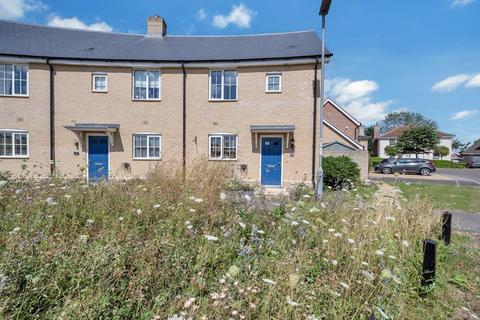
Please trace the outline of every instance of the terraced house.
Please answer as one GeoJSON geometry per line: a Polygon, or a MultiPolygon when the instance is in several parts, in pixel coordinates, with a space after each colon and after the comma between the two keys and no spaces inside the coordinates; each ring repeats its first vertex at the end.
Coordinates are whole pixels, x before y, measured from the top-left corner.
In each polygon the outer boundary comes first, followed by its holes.
{"type": "MultiPolygon", "coordinates": [[[[314,84],[319,74],[320,40],[313,31],[241,36],[167,36],[167,25],[161,17],[154,16],[147,19],[147,33],[143,35],[100,32],[40,26],[0,21],[0,170],[20,174],[26,171],[43,176],[58,172],[74,177],[83,177],[93,180],[132,176],[141,177],[158,164],[167,161],[175,161],[186,166],[199,157],[214,161],[230,161],[244,178],[271,186],[282,186],[293,182],[312,181],[316,164],[318,125],[318,86],[314,84]]],[[[362,152],[363,146],[330,123],[325,130],[325,137],[362,152]]]]}

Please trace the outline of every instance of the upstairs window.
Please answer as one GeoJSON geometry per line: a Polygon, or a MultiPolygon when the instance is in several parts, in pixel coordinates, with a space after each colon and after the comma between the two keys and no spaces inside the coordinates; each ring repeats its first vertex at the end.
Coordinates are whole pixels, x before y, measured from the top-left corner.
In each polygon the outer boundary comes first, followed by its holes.
{"type": "Polygon", "coordinates": [[[107,74],[106,74],[97,73],[92,75],[92,91],[97,92],[107,92],[108,88],[108,83],[107,74]]]}
{"type": "Polygon", "coordinates": [[[160,100],[160,71],[150,70],[135,70],[133,79],[134,85],[133,96],[134,100],[160,100]]]}
{"type": "Polygon", "coordinates": [[[389,139],[389,145],[393,146],[394,145],[396,144],[396,139],[389,139]]]}
{"type": "Polygon", "coordinates": [[[228,134],[213,134],[209,136],[209,158],[212,160],[236,160],[237,156],[237,136],[228,134]]]}
{"type": "Polygon", "coordinates": [[[133,153],[134,159],[159,160],[161,157],[161,136],[157,134],[133,134],[133,153]]]}
{"type": "Polygon", "coordinates": [[[210,73],[210,87],[209,100],[237,100],[237,70],[211,70],[210,73]]]}
{"type": "Polygon", "coordinates": [[[4,130],[5,131],[0,131],[0,157],[10,157],[14,158],[19,157],[28,157],[28,133],[24,132],[20,132],[4,130]]]}
{"type": "Polygon", "coordinates": [[[0,95],[9,96],[28,96],[28,65],[12,64],[0,64],[0,95]]]}
{"type": "Polygon", "coordinates": [[[281,77],[282,77],[281,73],[275,72],[276,73],[271,72],[273,73],[267,73],[266,76],[266,92],[281,92],[282,88],[281,87],[281,77]]]}

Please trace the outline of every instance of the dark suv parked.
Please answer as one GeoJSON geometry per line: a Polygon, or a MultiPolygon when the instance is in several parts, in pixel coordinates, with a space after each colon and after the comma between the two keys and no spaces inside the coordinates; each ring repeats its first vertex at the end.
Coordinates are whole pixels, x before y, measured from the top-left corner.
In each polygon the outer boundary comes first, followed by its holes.
{"type": "Polygon", "coordinates": [[[415,173],[427,176],[432,172],[437,171],[432,161],[423,159],[418,159],[404,158],[400,159],[392,158],[388,158],[390,159],[385,159],[379,164],[374,167],[376,172],[381,172],[385,174],[388,174],[396,172],[403,173],[415,173]]]}

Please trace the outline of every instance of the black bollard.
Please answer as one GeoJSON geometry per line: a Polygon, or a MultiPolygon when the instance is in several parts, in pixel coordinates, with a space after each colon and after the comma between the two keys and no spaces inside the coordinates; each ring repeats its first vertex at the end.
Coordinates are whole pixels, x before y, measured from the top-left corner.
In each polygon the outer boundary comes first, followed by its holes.
{"type": "Polygon", "coordinates": [[[449,245],[451,241],[451,230],[452,218],[452,214],[448,212],[444,212],[442,216],[442,239],[446,245],[449,245]]]}
{"type": "Polygon", "coordinates": [[[421,285],[424,286],[432,284],[435,280],[436,268],[436,242],[432,240],[423,240],[423,248],[424,254],[423,263],[422,278],[421,285]]]}

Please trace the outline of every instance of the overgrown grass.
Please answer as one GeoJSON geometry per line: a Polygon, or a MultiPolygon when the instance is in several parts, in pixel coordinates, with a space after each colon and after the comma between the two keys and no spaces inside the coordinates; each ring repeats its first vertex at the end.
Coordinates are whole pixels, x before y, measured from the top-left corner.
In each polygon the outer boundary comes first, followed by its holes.
{"type": "Polygon", "coordinates": [[[437,209],[455,210],[469,212],[480,212],[480,187],[470,186],[445,185],[421,183],[398,183],[398,187],[404,194],[407,199],[412,200],[419,197],[431,202],[433,207],[437,209]]]}
{"type": "MultiPolygon", "coordinates": [[[[301,200],[276,207],[269,211],[260,211],[248,203],[241,205],[224,200],[222,190],[228,183],[224,175],[229,169],[216,166],[188,173],[186,185],[176,171],[159,169],[145,181],[116,182],[94,185],[58,179],[43,181],[10,180],[0,188],[0,312],[5,318],[22,319],[343,319],[364,319],[374,314],[380,319],[382,314],[401,319],[447,319],[461,303],[451,299],[447,309],[445,303],[432,297],[450,294],[440,285],[422,298],[419,289],[423,239],[436,237],[439,230],[439,219],[431,214],[431,206],[425,201],[411,201],[405,208],[392,201],[383,201],[381,205],[371,205],[368,200],[372,195],[343,190],[326,202],[315,202],[307,192],[302,195],[301,200]]],[[[440,271],[459,261],[439,261],[440,271]]],[[[464,251],[457,251],[459,259],[465,255],[464,251]]],[[[471,275],[466,270],[464,276],[470,279],[471,275]]],[[[478,281],[471,285],[478,290],[478,281]]]]}

